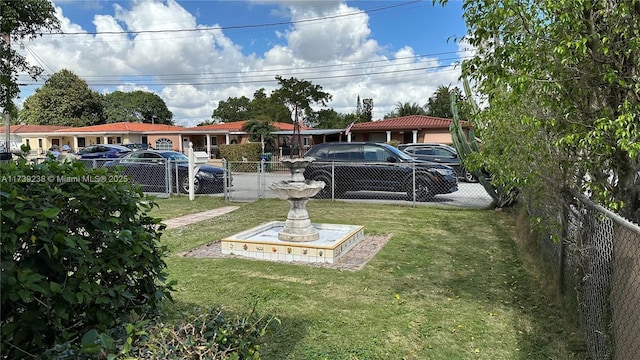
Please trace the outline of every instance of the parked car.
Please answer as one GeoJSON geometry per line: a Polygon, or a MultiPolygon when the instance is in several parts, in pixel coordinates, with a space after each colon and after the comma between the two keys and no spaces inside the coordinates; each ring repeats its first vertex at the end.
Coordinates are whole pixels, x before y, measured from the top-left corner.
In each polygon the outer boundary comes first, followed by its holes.
{"type": "Polygon", "coordinates": [[[428,201],[438,194],[452,193],[458,190],[457,179],[452,168],[444,165],[422,161],[414,158],[392,146],[380,143],[360,142],[330,142],[316,145],[306,152],[305,156],[316,158],[314,162],[306,168],[304,174],[306,179],[324,181],[327,186],[315,197],[326,198],[331,196],[333,178],[335,182],[335,195],[340,196],[349,191],[385,191],[406,193],[409,199],[413,199],[415,190],[415,196],[418,201],[428,201]],[[415,187],[414,184],[414,167],[415,169],[415,187]]]}
{"type": "Polygon", "coordinates": [[[438,163],[452,167],[455,170],[457,177],[467,182],[477,182],[477,179],[471,172],[467,171],[461,163],[456,149],[448,145],[437,143],[412,143],[408,144],[402,144],[398,145],[398,149],[407,153],[413,157],[421,160],[438,163]]]}
{"type": "MultiPolygon", "coordinates": [[[[156,192],[165,192],[168,186],[175,189],[177,180],[177,191],[184,193],[189,193],[188,168],[188,157],[182,153],[173,151],[140,150],[131,152],[120,158],[105,164],[105,166],[121,166],[123,174],[128,176],[133,182],[142,185],[143,191],[156,192]]],[[[196,169],[194,184],[194,193],[218,193],[224,190],[224,168],[208,165],[198,165],[196,169]]],[[[231,174],[229,175],[227,186],[232,186],[231,174]]]]}
{"type": "Polygon", "coordinates": [[[141,143],[131,143],[127,144],[122,144],[122,146],[124,146],[134,151],[141,150],[148,150],[149,148],[149,144],[141,143]]]}
{"type": "Polygon", "coordinates": [[[92,159],[113,158],[117,158],[125,155],[131,152],[132,150],[126,147],[120,145],[108,144],[98,144],[84,147],[76,154],[80,156],[80,159],[92,159]]]}

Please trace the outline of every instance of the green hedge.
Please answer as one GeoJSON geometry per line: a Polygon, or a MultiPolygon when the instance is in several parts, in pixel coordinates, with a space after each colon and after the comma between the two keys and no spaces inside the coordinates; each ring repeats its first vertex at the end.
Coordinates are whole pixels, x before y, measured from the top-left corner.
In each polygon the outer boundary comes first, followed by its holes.
{"type": "Polygon", "coordinates": [[[155,204],[125,178],[108,168],[88,169],[81,162],[63,163],[50,160],[34,165],[22,159],[17,162],[0,163],[1,282],[2,344],[0,354],[3,358],[26,358],[57,343],[76,341],[90,329],[109,329],[124,320],[125,315],[133,313],[156,313],[163,299],[170,298],[171,284],[166,283],[164,255],[166,249],[158,244],[164,226],[156,219],[149,216],[148,212],[155,204]]]}
{"type": "Polygon", "coordinates": [[[257,168],[256,163],[261,160],[262,147],[260,143],[248,143],[246,144],[238,144],[220,145],[220,153],[221,157],[232,163],[231,166],[231,171],[236,172],[256,172],[257,168]]]}

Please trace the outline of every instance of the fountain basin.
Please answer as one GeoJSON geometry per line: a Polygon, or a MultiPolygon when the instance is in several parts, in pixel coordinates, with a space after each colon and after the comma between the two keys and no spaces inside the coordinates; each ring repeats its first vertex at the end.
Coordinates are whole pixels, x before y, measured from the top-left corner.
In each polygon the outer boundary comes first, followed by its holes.
{"type": "Polygon", "coordinates": [[[274,183],[269,188],[282,199],[291,199],[310,198],[314,196],[325,187],[325,183],[321,181],[309,180],[303,182],[293,181],[282,181],[274,183]]]}
{"type": "Polygon", "coordinates": [[[273,261],[318,263],[334,263],[361,241],[364,237],[364,227],[356,225],[328,224],[312,224],[319,234],[319,239],[314,241],[300,242],[284,241],[279,239],[279,234],[285,227],[285,222],[273,221],[225,238],[221,240],[221,250],[223,254],[236,255],[262,260],[273,261]]]}

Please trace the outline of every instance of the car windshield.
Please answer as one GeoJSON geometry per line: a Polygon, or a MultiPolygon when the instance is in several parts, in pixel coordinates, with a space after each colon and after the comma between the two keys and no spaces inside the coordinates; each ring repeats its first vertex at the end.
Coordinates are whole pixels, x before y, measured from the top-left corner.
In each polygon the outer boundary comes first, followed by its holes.
{"type": "Polygon", "coordinates": [[[384,146],[390,151],[397,157],[403,160],[408,161],[414,161],[415,159],[408,154],[400,150],[393,146],[386,144],[381,144],[384,146]]]}
{"type": "Polygon", "coordinates": [[[164,152],[160,154],[163,156],[163,157],[175,162],[188,162],[188,157],[185,155],[181,153],[175,152],[164,152]]]}

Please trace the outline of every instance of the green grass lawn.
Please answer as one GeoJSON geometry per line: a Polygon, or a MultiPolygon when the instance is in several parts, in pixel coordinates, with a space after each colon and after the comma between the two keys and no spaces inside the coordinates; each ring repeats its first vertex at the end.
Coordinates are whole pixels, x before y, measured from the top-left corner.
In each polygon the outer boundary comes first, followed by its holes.
{"type": "MultiPolygon", "coordinates": [[[[517,245],[514,216],[504,212],[426,207],[416,207],[323,201],[309,201],[307,208],[313,222],[363,225],[367,234],[392,234],[390,241],[362,270],[354,272],[253,260],[231,259],[201,259],[182,257],[178,253],[273,220],[285,220],[289,205],[286,201],[272,199],[240,204],[240,209],[217,218],[180,228],[164,231],[163,240],[172,253],[167,260],[170,278],[178,281],[174,295],[176,308],[198,306],[220,306],[231,313],[247,313],[254,299],[259,299],[258,309],[261,313],[276,315],[282,323],[273,325],[267,344],[261,350],[263,359],[525,359],[583,359],[583,347],[574,313],[557,302],[550,280],[538,271],[525,251],[517,245]]],[[[228,205],[219,198],[199,197],[192,203],[185,197],[156,200],[160,206],[152,214],[166,218],[228,205]]]]}

